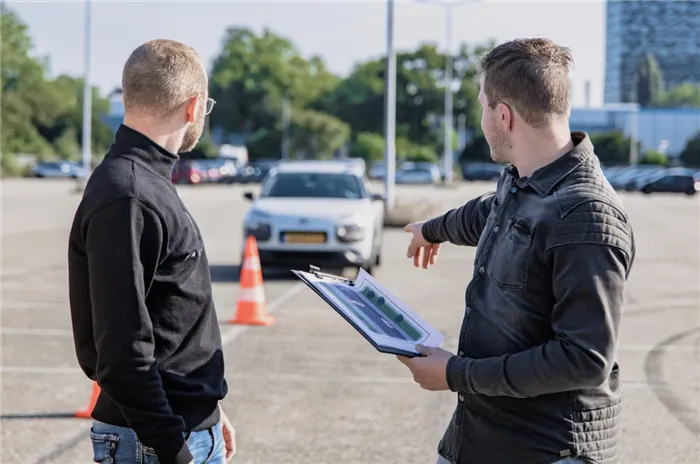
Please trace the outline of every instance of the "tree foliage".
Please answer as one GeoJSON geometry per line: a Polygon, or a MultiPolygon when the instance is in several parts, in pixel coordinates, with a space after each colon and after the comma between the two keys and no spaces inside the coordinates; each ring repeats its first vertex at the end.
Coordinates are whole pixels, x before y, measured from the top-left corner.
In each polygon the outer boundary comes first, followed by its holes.
{"type": "Polygon", "coordinates": [[[665,166],[668,164],[668,160],[665,154],[655,150],[649,150],[642,156],[641,163],[644,164],[649,164],[654,165],[665,166]]]}
{"type": "Polygon", "coordinates": [[[593,143],[596,154],[602,163],[606,165],[619,165],[628,164],[630,159],[631,143],[630,139],[626,137],[620,132],[615,132],[597,134],[591,135],[591,142],[593,143]]]}
{"type": "MultiPolygon", "coordinates": [[[[386,56],[358,63],[348,77],[342,78],[330,72],[321,57],[304,57],[291,41],[268,30],[258,33],[246,27],[231,27],[226,31],[220,50],[210,69],[210,95],[218,102],[208,121],[214,135],[247,145],[250,159],[280,157],[283,136],[283,108],[289,108],[289,145],[292,158],[329,158],[345,152],[370,162],[383,159],[385,150],[384,130],[386,56]]],[[[74,159],[79,157],[82,140],[82,111],[83,83],[80,78],[68,76],[48,77],[46,60],[35,57],[27,26],[11,11],[3,8],[0,77],[2,92],[2,130],[0,136],[4,156],[2,166],[5,171],[16,168],[16,160],[7,154],[32,153],[41,159],[55,157],[74,159]]],[[[491,161],[490,149],[482,133],[474,61],[494,46],[493,42],[477,46],[461,45],[453,58],[452,82],[446,82],[446,57],[436,45],[427,43],[414,49],[397,53],[396,152],[400,160],[437,161],[443,153],[445,92],[449,85],[453,92],[453,121],[465,116],[465,128],[473,137],[459,155],[462,162],[491,161]]],[[[653,56],[648,54],[640,64],[635,90],[639,103],[661,107],[700,106],[700,86],[685,84],[664,92],[662,75],[653,56]]],[[[627,164],[631,142],[620,133],[592,136],[599,157],[605,164],[627,164]]],[[[92,150],[97,154],[105,152],[114,135],[102,121],[109,108],[108,102],[93,88],[92,150]]],[[[188,156],[216,157],[218,151],[212,139],[206,135],[188,156]]],[[[700,142],[697,138],[687,146],[683,156],[700,165],[700,142]]]]}
{"type": "Polygon", "coordinates": [[[486,139],[483,134],[475,137],[468,143],[467,143],[462,152],[460,158],[461,163],[484,162],[490,162],[492,161],[490,148],[486,139]]]}
{"type": "Polygon", "coordinates": [[[653,102],[659,99],[664,89],[663,78],[661,70],[654,56],[649,53],[641,60],[635,77],[635,87],[634,85],[635,100],[640,106],[645,107],[651,106],[653,102]]]}
{"type": "Polygon", "coordinates": [[[700,132],[696,136],[689,140],[684,149],[680,155],[681,160],[683,164],[689,166],[700,167],[700,132]]]}
{"type": "Polygon", "coordinates": [[[665,108],[700,108],[700,85],[688,83],[682,84],[660,94],[658,98],[653,102],[653,106],[665,108]]]}
{"type": "MultiPolygon", "coordinates": [[[[3,150],[2,163],[3,170],[13,170],[16,165],[14,154],[23,153],[36,155],[40,159],[61,157],[75,160],[79,155],[82,138],[82,105],[83,89],[82,80],[67,76],[61,76],[50,80],[46,75],[47,62],[32,56],[32,44],[27,27],[14,12],[4,7],[0,18],[1,53],[0,70],[0,84],[2,89],[0,142],[3,150]]],[[[100,97],[98,90],[93,88],[92,149],[94,153],[106,150],[112,138],[111,131],[101,120],[108,110],[108,101],[100,97]]]]}
{"type": "Polygon", "coordinates": [[[368,163],[380,161],[384,158],[386,144],[383,136],[379,134],[370,132],[360,132],[357,136],[351,147],[350,153],[352,157],[362,158],[368,163]]]}
{"type": "Polygon", "coordinates": [[[221,52],[215,60],[210,79],[210,94],[219,103],[211,116],[211,124],[223,128],[226,132],[243,134],[248,137],[247,147],[252,157],[279,157],[282,125],[281,121],[283,101],[287,97],[290,103],[292,147],[293,151],[303,151],[309,156],[327,156],[346,142],[350,132],[346,124],[328,115],[313,110],[311,104],[337,85],[341,79],[328,71],[321,58],[313,57],[308,60],[302,57],[291,42],[266,30],[259,36],[247,28],[233,27],[227,31],[221,52]]]}
{"type": "MultiPolygon", "coordinates": [[[[446,57],[431,43],[419,47],[416,51],[397,54],[397,94],[396,123],[397,137],[405,137],[417,144],[435,147],[435,151],[442,151],[442,142],[445,90],[445,71],[446,57]]],[[[348,78],[344,80],[331,91],[326,93],[317,103],[317,107],[349,123],[355,133],[366,132],[383,133],[384,125],[385,90],[385,76],[386,58],[364,62],[357,66],[348,78]]],[[[481,54],[491,46],[469,49],[463,44],[453,61],[453,118],[465,113],[467,129],[479,129],[481,111],[477,100],[478,86],[474,77],[473,56],[481,54]]]]}

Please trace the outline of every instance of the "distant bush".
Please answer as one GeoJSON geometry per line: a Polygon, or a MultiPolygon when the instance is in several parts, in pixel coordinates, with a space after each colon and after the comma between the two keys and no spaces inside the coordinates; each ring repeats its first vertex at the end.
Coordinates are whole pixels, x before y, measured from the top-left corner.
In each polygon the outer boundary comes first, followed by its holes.
{"type": "Polygon", "coordinates": [[[663,166],[667,165],[668,161],[667,157],[663,153],[653,150],[648,150],[641,159],[641,163],[643,164],[658,165],[663,166]]]}
{"type": "Polygon", "coordinates": [[[385,149],[385,142],[383,136],[377,133],[365,132],[360,132],[357,136],[351,147],[351,156],[361,158],[369,163],[383,160],[385,149]]]}
{"type": "Polygon", "coordinates": [[[617,165],[628,164],[630,160],[631,139],[625,137],[623,133],[615,131],[616,132],[603,133],[591,135],[591,142],[593,143],[595,152],[602,163],[606,165],[617,165]]]}

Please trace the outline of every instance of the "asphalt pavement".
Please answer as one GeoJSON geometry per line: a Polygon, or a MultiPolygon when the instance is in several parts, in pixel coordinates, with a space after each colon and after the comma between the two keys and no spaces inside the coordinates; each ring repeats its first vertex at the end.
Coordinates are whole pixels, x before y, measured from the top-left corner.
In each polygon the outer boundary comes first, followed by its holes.
{"type": "MultiPolygon", "coordinates": [[[[249,464],[381,464],[434,463],[437,443],[457,401],[455,394],[424,392],[413,382],[408,370],[391,355],[380,354],[314,294],[287,275],[266,275],[264,285],[269,310],[277,320],[269,327],[243,327],[226,323],[234,314],[238,290],[237,277],[241,245],[241,219],[249,205],[242,197],[245,186],[180,187],[181,195],[201,227],[210,260],[216,302],[225,347],[226,375],[231,390],[223,405],[237,429],[238,453],[234,462],[249,464]]],[[[2,186],[2,267],[0,457],[2,463],[86,464],[92,461],[88,420],[72,418],[73,412],[87,404],[91,386],[77,366],[72,340],[67,295],[66,249],[68,232],[79,197],[71,181],[31,180],[4,180],[2,186]]],[[[620,464],[700,464],[700,199],[682,196],[621,194],[635,228],[638,249],[636,263],[629,282],[619,354],[625,394],[620,464]]],[[[437,266],[427,271],[414,269],[404,253],[409,238],[399,229],[387,229],[384,236],[383,263],[376,275],[387,287],[445,334],[445,348],[454,351],[463,311],[463,295],[472,273],[473,249],[448,246],[442,252],[437,266]]],[[[493,187],[491,183],[464,183],[458,189],[398,188],[399,196],[438,199],[447,210],[493,187]]]]}

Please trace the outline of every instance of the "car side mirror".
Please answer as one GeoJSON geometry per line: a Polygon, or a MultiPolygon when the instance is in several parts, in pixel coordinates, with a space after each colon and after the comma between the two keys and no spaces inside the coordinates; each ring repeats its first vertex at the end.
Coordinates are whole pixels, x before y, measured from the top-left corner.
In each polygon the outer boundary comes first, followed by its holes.
{"type": "Polygon", "coordinates": [[[254,200],[254,196],[253,192],[244,192],[243,197],[248,200],[250,201],[254,200]]]}
{"type": "Polygon", "coordinates": [[[371,195],[372,202],[373,201],[385,201],[386,199],[386,198],[385,194],[379,193],[375,193],[371,195]]]}

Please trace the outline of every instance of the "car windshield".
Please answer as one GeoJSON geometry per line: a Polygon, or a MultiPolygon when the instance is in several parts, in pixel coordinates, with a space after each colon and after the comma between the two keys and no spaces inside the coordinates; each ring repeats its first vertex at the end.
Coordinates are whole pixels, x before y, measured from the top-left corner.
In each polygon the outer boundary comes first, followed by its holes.
{"type": "Polygon", "coordinates": [[[356,176],[347,174],[309,173],[280,173],[269,179],[264,186],[260,196],[264,198],[332,198],[361,199],[366,197],[366,193],[360,181],[356,176]]]}

